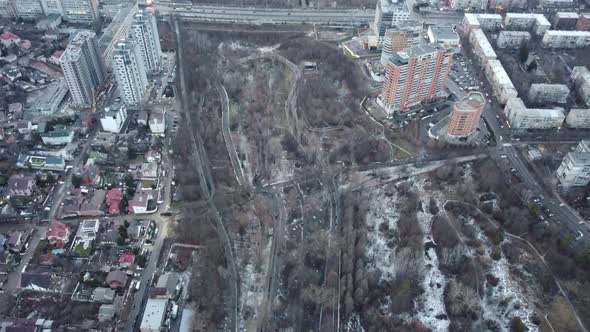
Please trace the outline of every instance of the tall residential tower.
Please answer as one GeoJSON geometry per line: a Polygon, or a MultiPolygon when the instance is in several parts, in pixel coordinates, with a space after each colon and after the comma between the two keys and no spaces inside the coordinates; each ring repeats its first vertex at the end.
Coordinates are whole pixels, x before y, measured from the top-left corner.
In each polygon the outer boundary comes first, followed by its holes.
{"type": "Polygon", "coordinates": [[[76,105],[82,107],[87,107],[92,105],[94,101],[96,89],[102,84],[105,78],[105,69],[98,48],[95,33],[90,31],[81,31],[70,42],[60,59],[60,63],[73,100],[76,105]]]}
{"type": "Polygon", "coordinates": [[[142,101],[145,94],[148,83],[146,69],[137,42],[132,39],[118,41],[115,47],[113,55],[113,63],[112,65],[120,94],[125,104],[130,105],[137,105],[142,101]]]}
{"type": "Polygon", "coordinates": [[[381,97],[388,112],[407,112],[413,107],[423,102],[428,102],[445,96],[446,83],[450,70],[453,55],[447,50],[436,44],[427,44],[413,47],[396,53],[387,59],[385,65],[386,75],[381,97]]]}
{"type": "Polygon", "coordinates": [[[141,10],[134,15],[131,25],[131,34],[137,42],[145,65],[148,73],[153,74],[160,71],[161,63],[161,49],[156,20],[154,13],[145,10],[141,10]]]}

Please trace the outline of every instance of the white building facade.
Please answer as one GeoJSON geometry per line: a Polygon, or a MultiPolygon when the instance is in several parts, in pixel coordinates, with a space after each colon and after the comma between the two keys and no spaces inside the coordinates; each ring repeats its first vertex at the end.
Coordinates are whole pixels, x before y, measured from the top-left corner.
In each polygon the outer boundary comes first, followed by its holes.
{"type": "Polygon", "coordinates": [[[520,98],[512,98],[507,103],[504,110],[512,129],[516,130],[523,129],[541,129],[560,128],[565,119],[563,108],[542,109],[532,108],[527,108],[520,98]]]}
{"type": "Polygon", "coordinates": [[[499,60],[491,60],[486,63],[485,68],[485,74],[488,81],[492,87],[493,93],[497,97],[501,104],[506,104],[509,99],[517,97],[518,93],[509,77],[499,60]]]}
{"type": "Polygon", "coordinates": [[[115,47],[113,54],[112,66],[116,79],[120,95],[125,104],[130,105],[136,105],[142,102],[145,95],[148,83],[146,71],[146,67],[143,61],[139,47],[136,41],[131,38],[126,40],[121,40],[115,47]]]}
{"type": "Polygon", "coordinates": [[[565,121],[568,127],[573,128],[590,128],[590,109],[571,109],[567,116],[565,121]]]}
{"type": "Polygon", "coordinates": [[[545,84],[539,83],[537,84],[532,84],[530,87],[528,97],[529,101],[537,103],[548,103],[565,104],[569,95],[570,91],[566,85],[560,84],[545,84]]]}
{"type": "Polygon", "coordinates": [[[482,64],[485,64],[489,60],[494,60],[498,58],[496,54],[483,31],[481,29],[477,29],[472,31],[469,37],[469,40],[472,47],[473,53],[478,57],[482,64]]]}

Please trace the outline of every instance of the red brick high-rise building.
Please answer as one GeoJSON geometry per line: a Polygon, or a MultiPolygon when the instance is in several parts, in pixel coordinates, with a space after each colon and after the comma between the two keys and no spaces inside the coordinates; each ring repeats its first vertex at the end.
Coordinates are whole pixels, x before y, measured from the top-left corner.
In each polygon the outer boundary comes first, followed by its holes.
{"type": "Polygon", "coordinates": [[[479,127],[480,118],[485,106],[485,97],[479,92],[470,92],[470,93],[454,104],[450,118],[447,133],[449,136],[460,137],[466,137],[473,133],[479,127]]]}
{"type": "Polygon", "coordinates": [[[394,54],[385,61],[385,79],[381,97],[388,113],[398,112],[403,113],[422,103],[445,97],[446,82],[450,71],[452,60],[452,54],[447,50],[435,44],[428,44],[412,47],[394,54]]]}

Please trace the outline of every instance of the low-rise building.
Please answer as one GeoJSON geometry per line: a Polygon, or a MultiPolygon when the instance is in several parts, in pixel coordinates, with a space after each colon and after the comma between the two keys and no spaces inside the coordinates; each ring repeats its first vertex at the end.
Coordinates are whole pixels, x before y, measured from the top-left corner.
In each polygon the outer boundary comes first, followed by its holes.
{"type": "Polygon", "coordinates": [[[157,196],[158,194],[156,190],[146,189],[148,190],[137,190],[132,200],[129,200],[128,204],[128,211],[132,213],[138,214],[142,214],[155,212],[157,208],[156,203],[157,196]]]}
{"type": "Polygon", "coordinates": [[[541,129],[560,128],[565,119],[563,108],[542,109],[534,108],[527,108],[524,103],[520,98],[512,98],[507,103],[504,110],[512,129],[516,130],[523,129],[541,129]]]}
{"type": "Polygon", "coordinates": [[[432,26],[432,25],[428,27],[427,34],[430,42],[435,43],[447,48],[455,48],[460,47],[460,39],[457,33],[452,27],[448,26],[432,26]]]}
{"type": "Polygon", "coordinates": [[[483,31],[481,29],[477,29],[472,31],[469,38],[470,43],[472,47],[473,53],[480,59],[481,63],[485,63],[489,60],[494,60],[498,58],[496,54],[483,31]]]}
{"type": "Polygon", "coordinates": [[[106,108],[105,113],[103,117],[101,117],[101,124],[104,131],[115,133],[120,133],[121,130],[127,118],[127,109],[125,105],[120,105],[122,106],[111,108],[106,108]]]}
{"type": "Polygon", "coordinates": [[[66,83],[64,79],[60,79],[55,82],[51,84],[46,88],[44,93],[38,101],[36,105],[36,111],[44,115],[51,115],[57,112],[60,108],[60,106],[66,97],[69,91],[66,83]]]}
{"type": "Polygon", "coordinates": [[[96,302],[105,303],[113,303],[115,296],[115,292],[113,289],[109,288],[101,287],[97,287],[99,288],[95,288],[92,294],[92,300],[96,302]]]}
{"type": "Polygon", "coordinates": [[[548,30],[544,35],[542,41],[542,46],[546,48],[579,48],[586,47],[590,46],[590,31],[578,31],[556,30],[548,30]]]}
{"type": "Polygon", "coordinates": [[[497,39],[496,43],[499,48],[516,48],[520,47],[524,43],[528,43],[532,37],[528,31],[501,31],[497,39]]]}
{"type": "Polygon", "coordinates": [[[140,175],[140,179],[143,180],[154,180],[158,178],[158,171],[159,167],[157,163],[155,162],[146,162],[141,165],[140,175]]]}
{"type": "Polygon", "coordinates": [[[165,320],[168,304],[168,299],[153,299],[149,298],[147,302],[145,308],[142,320],[140,327],[140,332],[157,332],[162,331],[162,327],[165,320]]]}
{"type": "Polygon", "coordinates": [[[61,247],[68,242],[71,232],[69,226],[60,222],[54,221],[49,227],[47,231],[46,236],[48,242],[57,247],[61,247]]]}
{"type": "Polygon", "coordinates": [[[36,186],[35,183],[35,177],[22,174],[16,174],[11,176],[8,180],[8,193],[13,196],[31,196],[34,192],[36,186]]]}
{"type": "Polygon", "coordinates": [[[152,112],[150,115],[149,121],[149,125],[150,131],[154,134],[163,135],[165,132],[166,125],[165,124],[165,118],[166,116],[165,112],[152,112]]]}
{"type": "Polygon", "coordinates": [[[528,96],[529,102],[542,103],[548,103],[565,104],[569,95],[570,91],[566,85],[560,84],[541,84],[537,83],[531,85],[529,91],[528,96]]]}
{"type": "Polygon", "coordinates": [[[485,73],[488,80],[492,88],[494,95],[497,97],[501,104],[506,104],[509,99],[516,97],[518,93],[508,75],[499,60],[491,60],[486,63],[485,69],[485,73]]]}
{"type": "Polygon", "coordinates": [[[63,145],[68,144],[72,142],[74,137],[74,131],[63,126],[55,126],[53,130],[45,133],[41,133],[40,135],[44,144],[47,145],[63,145]]]}
{"type": "Polygon", "coordinates": [[[13,45],[18,45],[21,41],[21,40],[19,36],[9,31],[6,31],[1,34],[0,35],[0,44],[5,47],[9,47],[13,45]]]}
{"type": "Polygon", "coordinates": [[[66,166],[65,160],[62,157],[50,156],[30,155],[24,154],[20,154],[15,165],[20,168],[26,168],[30,167],[34,169],[46,170],[57,171],[64,171],[66,166]]]}
{"type": "Polygon", "coordinates": [[[590,106],[590,71],[586,67],[582,66],[577,66],[572,69],[571,78],[574,84],[576,91],[578,95],[587,106],[590,106]]]}
{"type": "Polygon", "coordinates": [[[120,206],[122,199],[122,192],[120,188],[112,188],[107,192],[106,197],[106,202],[107,210],[108,214],[113,215],[119,214],[120,212],[120,206]]]}
{"type": "Polygon", "coordinates": [[[99,221],[96,219],[89,220],[83,220],[80,225],[74,238],[74,245],[82,244],[84,249],[88,249],[90,246],[92,241],[96,239],[99,229],[99,221]]]}
{"type": "Polygon", "coordinates": [[[566,187],[575,186],[586,186],[590,181],[590,150],[588,146],[590,143],[589,141],[581,141],[578,145],[575,150],[568,153],[556,171],[556,175],[561,184],[566,187]]]}
{"type": "Polygon", "coordinates": [[[577,12],[557,12],[552,21],[554,31],[555,30],[576,30],[576,25],[578,20],[580,16],[577,12]]]}
{"type": "Polygon", "coordinates": [[[133,253],[129,252],[125,252],[121,254],[119,258],[119,266],[123,268],[126,268],[132,265],[135,261],[135,256],[133,253]]]}
{"type": "Polygon", "coordinates": [[[590,128],[590,109],[571,109],[566,118],[566,124],[571,128],[590,128]]]}
{"type": "Polygon", "coordinates": [[[120,270],[114,270],[109,272],[106,278],[106,283],[111,289],[123,288],[126,286],[128,278],[126,273],[120,270]]]}
{"type": "Polygon", "coordinates": [[[577,19],[575,30],[582,31],[590,31],[590,13],[580,13],[578,20],[577,19]]]}

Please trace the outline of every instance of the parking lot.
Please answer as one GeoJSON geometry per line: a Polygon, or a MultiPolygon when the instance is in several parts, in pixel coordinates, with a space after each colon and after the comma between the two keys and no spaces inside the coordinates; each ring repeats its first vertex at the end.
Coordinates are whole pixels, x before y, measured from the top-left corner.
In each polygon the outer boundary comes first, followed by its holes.
{"type": "Polygon", "coordinates": [[[482,82],[479,82],[476,73],[473,71],[472,60],[465,57],[462,54],[458,53],[453,55],[453,62],[450,74],[450,77],[455,81],[462,91],[476,91],[481,88],[482,82]]]}

